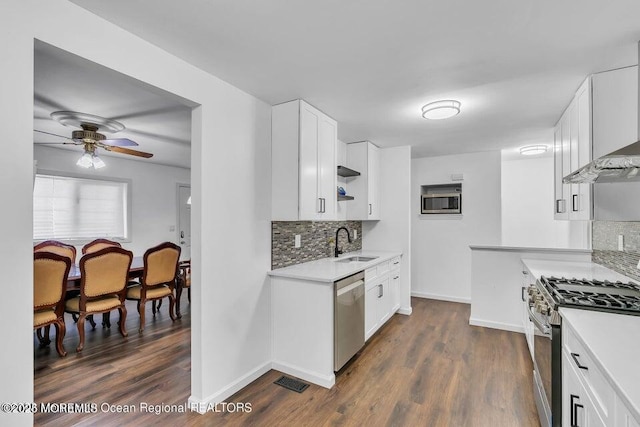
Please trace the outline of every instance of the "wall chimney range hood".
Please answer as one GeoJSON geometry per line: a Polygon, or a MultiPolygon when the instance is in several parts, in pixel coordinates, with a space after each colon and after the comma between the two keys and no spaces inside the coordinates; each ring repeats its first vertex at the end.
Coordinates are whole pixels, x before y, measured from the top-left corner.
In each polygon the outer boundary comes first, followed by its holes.
{"type": "MultiPolygon", "coordinates": [[[[640,181],[640,140],[629,145],[596,159],[574,172],[568,175],[563,178],[563,183],[604,183],[625,182],[640,181]]],[[[638,44],[638,56],[640,60],[640,41],[638,44]]],[[[640,93],[638,99],[638,110],[640,113],[640,93]]],[[[638,133],[640,136],[640,117],[638,123],[638,133]]],[[[638,87],[640,91],[640,71],[639,74],[639,85],[638,87]]]]}
{"type": "Polygon", "coordinates": [[[563,178],[563,183],[602,183],[621,182],[640,181],[640,140],[634,143],[599,158],[563,178]]]}

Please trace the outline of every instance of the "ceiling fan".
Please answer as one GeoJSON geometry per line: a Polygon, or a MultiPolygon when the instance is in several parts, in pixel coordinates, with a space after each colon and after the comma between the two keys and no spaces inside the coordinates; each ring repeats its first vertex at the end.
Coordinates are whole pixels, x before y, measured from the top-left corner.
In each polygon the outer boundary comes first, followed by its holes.
{"type": "Polygon", "coordinates": [[[84,153],[76,164],[81,167],[98,169],[105,166],[104,162],[95,151],[99,148],[109,151],[146,158],[150,158],[154,154],[126,148],[132,146],[138,146],[137,143],[127,138],[108,138],[98,131],[113,133],[123,130],[125,126],[120,122],[94,115],[84,113],[68,111],[58,111],[51,113],[50,117],[65,126],[82,128],[72,132],[71,137],[64,136],[40,130],[33,131],[62,138],[68,141],[58,142],[35,142],[39,144],[55,144],[83,146],[84,153]]]}

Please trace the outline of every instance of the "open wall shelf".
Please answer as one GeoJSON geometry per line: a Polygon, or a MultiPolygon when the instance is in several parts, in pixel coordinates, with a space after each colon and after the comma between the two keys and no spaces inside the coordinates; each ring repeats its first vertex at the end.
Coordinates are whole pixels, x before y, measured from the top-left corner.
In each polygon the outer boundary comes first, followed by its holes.
{"type": "Polygon", "coordinates": [[[350,169],[344,166],[337,166],[337,175],[343,177],[350,177],[361,176],[360,172],[350,169]]]}

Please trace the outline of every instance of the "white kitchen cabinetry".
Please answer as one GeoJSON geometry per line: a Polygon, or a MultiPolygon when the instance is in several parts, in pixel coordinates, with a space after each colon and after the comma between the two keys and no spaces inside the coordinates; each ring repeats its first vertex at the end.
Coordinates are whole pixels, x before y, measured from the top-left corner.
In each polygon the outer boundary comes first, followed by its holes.
{"type": "Polygon", "coordinates": [[[532,362],[534,359],[534,335],[535,327],[529,316],[528,287],[534,284],[535,279],[523,262],[522,267],[521,296],[523,307],[522,311],[523,315],[522,319],[524,332],[532,362]]]}
{"type": "Polygon", "coordinates": [[[601,419],[594,404],[583,385],[580,381],[574,367],[572,365],[573,362],[566,352],[563,350],[563,379],[562,426],[594,427],[605,426],[605,422],[601,419]]]}
{"type": "Polygon", "coordinates": [[[272,110],[272,220],[292,221],[297,220],[336,220],[336,162],[337,122],[301,99],[274,106],[272,110]]]}
{"type": "Polygon", "coordinates": [[[400,297],[399,293],[400,279],[400,257],[396,257],[389,261],[386,261],[365,270],[365,340],[367,340],[383,325],[385,324],[400,307],[400,297]]]}
{"type": "MultiPolygon", "coordinates": [[[[592,113],[593,127],[593,158],[595,159],[628,145],[638,140],[638,66],[633,66],[592,75],[593,109],[592,113]]],[[[640,214],[640,202],[637,197],[629,197],[640,192],[640,182],[621,182],[593,186],[594,214],[594,220],[619,221],[625,221],[636,220],[640,214]]]]}
{"type": "Polygon", "coordinates": [[[639,427],[638,421],[634,418],[622,399],[615,391],[608,373],[597,364],[591,352],[582,342],[578,335],[568,323],[563,321],[562,330],[563,359],[562,363],[563,379],[563,425],[574,425],[582,427],[602,426],[639,427]]]}
{"type": "Polygon", "coordinates": [[[554,131],[555,196],[554,207],[555,219],[588,220],[592,217],[591,184],[562,184],[562,178],[574,171],[587,164],[591,161],[591,80],[589,76],[580,87],[573,99],[563,114],[554,131]]]}
{"type": "Polygon", "coordinates": [[[360,172],[360,176],[353,178],[349,184],[349,194],[355,198],[348,204],[347,214],[347,218],[351,220],[380,220],[379,203],[379,148],[368,141],[363,141],[347,144],[347,166],[350,168],[360,172]]]}

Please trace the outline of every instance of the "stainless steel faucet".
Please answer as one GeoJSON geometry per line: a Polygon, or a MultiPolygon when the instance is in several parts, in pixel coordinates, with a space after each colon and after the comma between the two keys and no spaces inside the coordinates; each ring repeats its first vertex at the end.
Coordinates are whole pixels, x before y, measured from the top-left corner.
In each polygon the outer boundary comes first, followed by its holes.
{"type": "Polygon", "coordinates": [[[351,243],[351,239],[349,231],[346,227],[339,227],[336,231],[335,242],[335,246],[334,253],[335,257],[337,257],[341,254],[344,252],[338,249],[338,235],[340,231],[340,230],[344,230],[347,234],[348,242],[351,243]]]}

